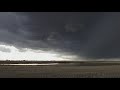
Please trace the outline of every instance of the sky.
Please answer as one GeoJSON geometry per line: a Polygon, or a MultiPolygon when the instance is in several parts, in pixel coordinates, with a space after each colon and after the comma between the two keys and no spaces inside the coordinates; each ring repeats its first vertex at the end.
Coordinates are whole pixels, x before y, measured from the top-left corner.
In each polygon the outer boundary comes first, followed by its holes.
{"type": "Polygon", "coordinates": [[[104,59],[106,60],[115,58],[119,59],[120,57],[120,12],[0,12],[0,60],[95,60],[104,59]]]}

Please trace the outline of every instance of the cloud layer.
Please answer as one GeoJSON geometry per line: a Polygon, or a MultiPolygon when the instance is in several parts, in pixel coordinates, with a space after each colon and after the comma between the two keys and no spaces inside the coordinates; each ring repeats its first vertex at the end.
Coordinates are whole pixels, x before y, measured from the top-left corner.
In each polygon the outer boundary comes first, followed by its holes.
{"type": "Polygon", "coordinates": [[[52,50],[63,54],[76,55],[79,57],[92,58],[100,59],[103,58],[120,58],[120,39],[119,41],[120,35],[120,13],[118,12],[68,12],[0,12],[0,40],[1,44],[6,44],[13,45],[22,50],[22,48],[28,48],[47,51],[52,50]]]}

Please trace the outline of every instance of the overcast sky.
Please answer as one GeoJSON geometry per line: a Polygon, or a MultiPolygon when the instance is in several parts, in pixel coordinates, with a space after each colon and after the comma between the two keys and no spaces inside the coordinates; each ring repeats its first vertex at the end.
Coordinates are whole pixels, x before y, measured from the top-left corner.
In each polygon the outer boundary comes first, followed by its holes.
{"type": "MultiPolygon", "coordinates": [[[[52,57],[52,54],[57,54],[57,56],[53,59],[61,58],[66,59],[64,58],[75,60],[80,60],[81,58],[92,59],[103,59],[120,58],[120,12],[0,12],[0,45],[4,45],[5,46],[0,46],[0,57],[3,57],[2,53],[3,54],[7,56],[3,56],[6,59],[12,59],[7,57],[12,52],[12,48],[10,46],[14,47],[19,51],[16,51],[22,53],[29,52],[26,50],[32,50],[32,53],[36,54],[44,52],[46,56],[44,57],[48,57],[48,52],[52,57]],[[42,52],[36,52],[40,50],[42,52]]],[[[29,57],[25,59],[30,59],[30,55],[27,54],[25,57],[29,57]]],[[[39,58],[34,58],[37,56],[33,56],[35,57],[31,59],[36,59],[40,60],[40,56],[39,58]]],[[[17,59],[21,59],[20,57],[17,59]]],[[[16,57],[15,60],[17,56],[13,56],[16,57]]],[[[54,58],[49,58],[52,59],[54,58]]]]}

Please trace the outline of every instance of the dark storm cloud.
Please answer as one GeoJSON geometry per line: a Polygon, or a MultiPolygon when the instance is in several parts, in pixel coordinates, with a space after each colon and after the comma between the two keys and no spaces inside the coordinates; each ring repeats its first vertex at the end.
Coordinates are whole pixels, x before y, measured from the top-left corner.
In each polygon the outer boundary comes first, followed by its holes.
{"type": "MultiPolygon", "coordinates": [[[[0,15],[0,41],[1,43],[10,44],[15,46],[18,48],[27,48],[38,49],[47,51],[52,50],[58,51],[58,52],[72,55],[76,55],[81,57],[90,58],[98,58],[96,59],[105,58],[119,58],[120,56],[120,13],[118,12],[106,12],[108,13],[102,12],[52,12],[15,12],[1,12],[0,15]]],[[[19,49],[23,52],[25,50],[19,49]]]]}

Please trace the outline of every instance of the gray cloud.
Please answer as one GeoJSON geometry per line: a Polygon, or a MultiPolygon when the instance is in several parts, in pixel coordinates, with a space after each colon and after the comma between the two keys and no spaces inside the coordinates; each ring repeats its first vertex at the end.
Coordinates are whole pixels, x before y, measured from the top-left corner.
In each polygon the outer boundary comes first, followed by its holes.
{"type": "Polygon", "coordinates": [[[67,24],[65,27],[66,32],[76,32],[80,30],[83,30],[84,26],[83,24],[67,24]]]}
{"type": "Polygon", "coordinates": [[[2,47],[0,47],[0,51],[3,52],[11,53],[10,52],[12,51],[8,48],[2,47]]]}
{"type": "Polygon", "coordinates": [[[76,55],[81,57],[90,58],[94,58],[98,59],[103,58],[119,58],[120,56],[120,40],[119,42],[120,34],[120,13],[118,12],[107,12],[109,13],[101,12],[1,12],[0,15],[0,42],[6,44],[13,45],[20,49],[21,52],[24,52],[24,49],[21,48],[30,48],[40,50],[38,49],[47,51],[52,50],[56,51],[60,53],[72,55],[76,55]]]}

